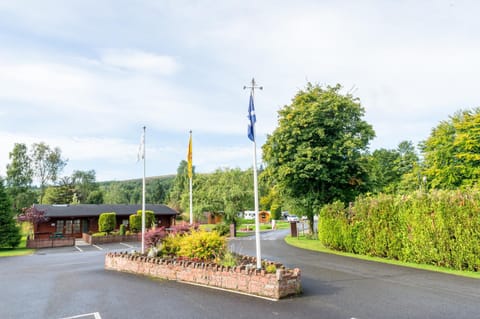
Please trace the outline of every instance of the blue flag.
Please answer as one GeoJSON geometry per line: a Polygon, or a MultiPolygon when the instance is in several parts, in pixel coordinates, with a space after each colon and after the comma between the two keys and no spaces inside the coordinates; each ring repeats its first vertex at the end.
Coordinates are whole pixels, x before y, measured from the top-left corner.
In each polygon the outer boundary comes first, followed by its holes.
{"type": "Polygon", "coordinates": [[[254,126],[256,122],[256,117],[255,112],[253,99],[253,95],[251,93],[250,97],[248,113],[249,124],[248,125],[248,138],[253,142],[255,141],[254,126]]]}

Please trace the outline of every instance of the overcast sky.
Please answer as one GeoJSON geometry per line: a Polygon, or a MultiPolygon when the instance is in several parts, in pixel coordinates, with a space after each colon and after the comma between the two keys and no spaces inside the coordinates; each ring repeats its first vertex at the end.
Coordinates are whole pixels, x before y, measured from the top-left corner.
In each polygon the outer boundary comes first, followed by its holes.
{"type": "Polygon", "coordinates": [[[377,133],[369,149],[385,148],[394,149],[402,140],[412,140],[415,144],[429,137],[431,129],[457,111],[479,106],[480,44],[480,4],[475,1],[337,1],[307,0],[151,1],[94,0],[64,1],[17,1],[0,0],[0,176],[4,176],[14,143],[33,143],[44,142],[53,147],[59,146],[68,162],[63,175],[70,175],[73,170],[95,170],[99,181],[142,178],[142,165],[136,162],[142,127],[146,126],[147,177],[175,173],[180,161],[186,158],[189,130],[193,130],[193,161],[197,172],[210,172],[220,167],[247,168],[252,166],[252,144],[247,137],[248,90],[242,90],[254,78],[265,89],[256,93],[258,149],[277,125],[277,111],[290,102],[296,92],[309,82],[325,85],[339,84],[359,98],[366,111],[365,118],[377,133]]]}

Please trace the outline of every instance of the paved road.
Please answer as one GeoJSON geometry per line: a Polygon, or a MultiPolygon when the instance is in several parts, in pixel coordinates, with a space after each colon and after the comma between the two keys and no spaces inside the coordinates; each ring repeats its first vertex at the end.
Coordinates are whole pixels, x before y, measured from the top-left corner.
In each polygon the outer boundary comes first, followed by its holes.
{"type": "MultiPolygon", "coordinates": [[[[83,253],[74,248],[64,248],[40,250],[38,255],[20,257],[0,258],[0,301],[0,318],[44,318],[59,319],[85,314],[84,318],[226,318],[340,318],[344,319],[393,318],[480,318],[480,281],[387,265],[383,265],[336,256],[305,251],[287,245],[280,239],[286,231],[266,233],[262,242],[262,255],[269,259],[280,261],[290,266],[301,267],[304,293],[301,297],[287,299],[276,302],[163,280],[158,280],[103,270],[104,252],[112,250],[128,250],[126,246],[117,244],[105,245],[98,247],[82,246],[83,253]]],[[[230,241],[232,248],[242,253],[255,255],[255,241],[249,237],[230,241]]]]}

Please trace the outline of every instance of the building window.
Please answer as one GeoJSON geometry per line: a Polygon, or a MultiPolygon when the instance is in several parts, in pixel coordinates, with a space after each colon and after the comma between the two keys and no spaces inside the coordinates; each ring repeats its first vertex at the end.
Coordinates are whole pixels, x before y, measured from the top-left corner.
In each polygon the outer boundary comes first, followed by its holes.
{"type": "Polygon", "coordinates": [[[73,233],[80,233],[81,222],[80,219],[77,219],[73,221],[73,233]]]}
{"type": "Polygon", "coordinates": [[[66,220],[65,223],[65,234],[71,234],[72,232],[72,227],[73,221],[71,220],[66,220]]]}
{"type": "Polygon", "coordinates": [[[56,225],[56,232],[61,233],[63,233],[64,225],[64,221],[62,220],[57,220],[56,225]]]}
{"type": "Polygon", "coordinates": [[[124,226],[128,226],[129,222],[129,220],[128,219],[124,219],[123,221],[122,219],[122,223],[124,226]]]}

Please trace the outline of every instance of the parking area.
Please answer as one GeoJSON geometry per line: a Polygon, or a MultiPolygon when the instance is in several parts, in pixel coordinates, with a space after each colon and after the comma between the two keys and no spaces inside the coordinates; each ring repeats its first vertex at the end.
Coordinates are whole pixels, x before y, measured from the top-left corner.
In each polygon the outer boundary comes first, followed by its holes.
{"type": "Polygon", "coordinates": [[[108,252],[109,251],[128,251],[130,252],[134,250],[139,252],[141,249],[141,242],[116,243],[112,243],[99,245],[91,245],[81,242],[77,242],[75,246],[65,247],[47,248],[37,249],[34,254],[37,255],[55,254],[64,253],[76,252],[81,253],[95,252],[102,251],[108,252]]]}

